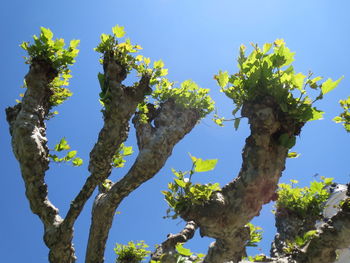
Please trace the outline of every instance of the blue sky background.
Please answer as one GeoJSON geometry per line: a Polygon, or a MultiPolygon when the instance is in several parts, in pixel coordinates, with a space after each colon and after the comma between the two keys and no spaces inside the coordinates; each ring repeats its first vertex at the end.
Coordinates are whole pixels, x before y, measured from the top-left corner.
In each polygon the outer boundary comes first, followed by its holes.
{"type": "MultiPolygon", "coordinates": [[[[294,150],[302,154],[298,159],[288,160],[282,180],[298,179],[302,186],[314,179],[313,174],[334,178],[341,183],[350,182],[349,156],[348,152],[349,138],[342,126],[331,121],[341,110],[337,102],[350,94],[350,79],[349,56],[350,28],[349,4],[348,0],[310,0],[306,1],[296,0],[189,0],[85,1],[50,1],[36,0],[26,1],[12,0],[1,3],[0,20],[1,89],[0,110],[1,175],[2,189],[0,193],[0,254],[3,262],[18,262],[36,263],[47,262],[48,251],[42,240],[43,228],[41,222],[30,211],[18,165],[11,150],[9,134],[4,112],[5,107],[12,106],[23,91],[19,88],[28,69],[22,57],[26,54],[19,47],[20,42],[30,40],[33,34],[39,34],[40,26],[49,27],[56,37],[81,40],[80,53],[72,70],[73,77],[70,87],[75,95],[56,110],[61,113],[47,123],[50,148],[64,136],[86,163],[81,167],[75,168],[66,165],[53,165],[47,174],[50,200],[59,208],[63,217],[70,203],[87,177],[88,154],[96,141],[102,122],[98,99],[99,87],[96,75],[102,69],[98,62],[99,55],[92,50],[98,44],[100,33],[109,33],[115,24],[123,25],[132,41],[143,46],[142,54],[154,60],[162,59],[169,70],[169,79],[181,82],[187,79],[195,80],[200,86],[211,89],[211,95],[216,102],[219,114],[229,117],[233,107],[232,102],[221,93],[212,76],[220,70],[227,70],[231,73],[237,72],[236,61],[239,44],[272,42],[278,38],[284,38],[289,48],[296,52],[295,71],[306,73],[311,69],[315,74],[336,79],[344,74],[345,78],[335,90],[328,94],[317,106],[326,112],[324,120],[312,122],[305,126],[294,150]]],[[[191,163],[187,153],[206,159],[218,157],[219,161],[215,171],[195,175],[194,180],[200,182],[219,182],[223,185],[233,179],[238,173],[241,163],[241,153],[245,138],[250,133],[245,120],[237,132],[229,122],[223,129],[215,125],[210,116],[202,121],[185,139],[175,147],[173,154],[164,167],[153,179],[143,185],[124,200],[118,210],[122,213],[116,216],[106,250],[106,262],[114,262],[115,256],[113,249],[115,242],[126,243],[130,240],[144,240],[152,246],[163,241],[168,233],[181,230],[185,222],[162,218],[167,207],[160,192],[172,178],[170,167],[182,170],[190,169],[191,163]]],[[[83,262],[90,221],[91,200],[76,223],[74,241],[79,263],[83,262]]],[[[275,231],[271,205],[267,205],[254,222],[264,228],[264,242],[258,247],[267,254],[275,231]]],[[[186,245],[193,251],[205,253],[211,240],[197,236],[186,245]]],[[[110,179],[118,180],[126,171],[135,156],[127,158],[127,168],[114,171],[110,179]]],[[[127,145],[132,145],[136,151],[135,132],[131,131],[127,145]]]]}

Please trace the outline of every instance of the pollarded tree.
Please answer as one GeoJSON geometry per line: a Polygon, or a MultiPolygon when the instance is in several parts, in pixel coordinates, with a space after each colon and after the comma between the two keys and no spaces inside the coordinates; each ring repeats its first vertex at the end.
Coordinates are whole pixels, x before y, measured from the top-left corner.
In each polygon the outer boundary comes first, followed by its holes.
{"type": "MultiPolygon", "coordinates": [[[[179,86],[165,78],[167,72],[162,61],[155,61],[152,65],[149,58],[137,54],[141,47],[131,43],[129,39],[121,42],[125,33],[123,27],[115,26],[112,35],[102,34],[100,44],[94,49],[102,55],[100,61],[104,72],[98,74],[101,90],[100,95],[104,124],[99,134],[98,139],[90,154],[89,167],[90,175],[72,202],[66,215],[62,217],[55,206],[49,201],[45,175],[51,162],[70,162],[77,167],[83,162],[70,147],[64,138],[50,151],[47,146],[46,121],[55,115],[53,109],[72,95],[67,86],[71,76],[69,67],[78,53],[79,40],[72,40],[67,49],[63,39],[54,39],[50,29],[41,28],[40,37],[34,36],[34,43],[24,42],[21,46],[29,53],[26,61],[30,66],[25,82],[26,91],[21,102],[6,109],[14,153],[20,165],[28,199],[32,212],[38,215],[44,226],[44,240],[49,250],[49,262],[74,262],[76,258],[73,243],[73,227],[85,204],[97,187],[99,191],[92,208],[92,219],[85,261],[91,263],[103,262],[105,246],[116,210],[125,197],[156,174],[164,165],[174,147],[197,123],[214,109],[214,104],[208,94],[209,90],[200,88],[193,81],[185,81],[179,86]],[[131,153],[131,148],[124,145],[128,135],[130,119],[136,131],[138,151],[137,159],[127,173],[115,183],[108,179],[113,168],[123,166],[123,157],[131,153]],[[136,72],[139,80],[131,86],[125,86],[123,82],[131,72],[136,72]],[[54,152],[67,152],[63,157],[54,152]]],[[[167,191],[163,191],[172,217],[180,217],[188,222],[185,229],[178,234],[169,236],[152,254],[151,262],[204,262],[208,263],[241,262],[246,256],[246,246],[253,245],[261,239],[258,228],[249,223],[260,211],[263,205],[277,199],[276,218],[279,233],[275,239],[270,257],[260,256],[248,259],[263,262],[335,262],[337,250],[350,246],[349,200],[346,195],[339,212],[315,231],[315,222],[323,219],[321,213],[329,194],[326,188],[332,182],[327,178],[302,190],[288,185],[277,186],[288,157],[295,157],[296,153],[289,152],[305,123],[322,117],[322,112],[314,107],[314,103],[338,85],[339,81],[329,79],[320,84],[321,78],[295,73],[291,64],[294,55],[280,39],[272,44],[265,44],[261,50],[256,44],[248,58],[245,54],[245,47],[241,46],[238,60],[239,72],[233,75],[220,71],[215,77],[223,91],[235,104],[234,114],[241,113],[240,117],[234,119],[236,129],[242,117],[248,118],[251,131],[242,154],[243,164],[237,177],[222,188],[217,184],[195,185],[191,180],[194,173],[207,171],[215,168],[216,160],[204,160],[191,156],[193,166],[188,172],[172,171],[176,176],[173,183],[169,183],[167,191]],[[207,255],[194,255],[180,245],[191,239],[198,228],[201,235],[211,237],[216,240],[209,248],[207,255]],[[307,95],[306,87],[318,91],[318,97],[312,98],[307,95]],[[286,224],[295,226],[286,228],[286,224]]],[[[140,262],[149,254],[143,242],[135,244],[131,242],[127,245],[118,245],[115,250],[118,256],[117,262],[140,262]]],[[[335,120],[348,126],[348,104],[344,101],[345,112],[335,120]]],[[[215,115],[215,122],[220,125],[226,120],[215,115]]]]}

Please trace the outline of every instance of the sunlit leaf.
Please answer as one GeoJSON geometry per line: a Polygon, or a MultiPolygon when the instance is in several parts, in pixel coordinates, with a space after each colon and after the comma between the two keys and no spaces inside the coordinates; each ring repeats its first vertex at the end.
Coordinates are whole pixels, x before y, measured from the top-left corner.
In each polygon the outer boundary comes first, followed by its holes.
{"type": "Polygon", "coordinates": [[[215,75],[215,79],[217,80],[220,87],[222,88],[226,87],[226,86],[228,83],[229,79],[229,75],[227,71],[223,72],[220,70],[218,75],[215,75]]]}
{"type": "Polygon", "coordinates": [[[343,76],[338,79],[339,80],[333,81],[331,78],[327,79],[323,84],[322,82],[321,89],[323,94],[325,94],[329,92],[338,86],[339,82],[345,77],[343,76]]]}
{"type": "Polygon", "coordinates": [[[83,164],[83,160],[82,159],[77,157],[78,158],[74,158],[72,161],[73,166],[81,166],[83,164]]]}
{"type": "Polygon", "coordinates": [[[271,47],[272,47],[272,43],[265,43],[263,46],[263,53],[265,54],[270,51],[271,47]]]}
{"type": "Polygon", "coordinates": [[[192,255],[192,251],[191,253],[190,249],[187,249],[183,247],[181,243],[178,243],[175,247],[178,253],[184,256],[190,256],[192,255]]]}
{"type": "Polygon", "coordinates": [[[51,30],[47,28],[41,27],[41,32],[43,35],[47,40],[51,40],[53,36],[53,34],[51,30]]]}
{"type": "Polygon", "coordinates": [[[289,152],[287,157],[290,158],[297,158],[301,155],[296,152],[289,152]]]}
{"type": "Polygon", "coordinates": [[[111,29],[113,30],[112,31],[114,35],[118,38],[122,38],[125,34],[124,27],[117,25],[111,29]]]}
{"type": "Polygon", "coordinates": [[[71,40],[70,43],[70,47],[74,49],[79,45],[80,41],[81,40],[71,40]]]}
{"type": "Polygon", "coordinates": [[[159,68],[159,69],[164,67],[164,62],[161,60],[157,61],[156,60],[153,64],[154,69],[155,68],[159,68]]]}
{"type": "Polygon", "coordinates": [[[123,147],[123,155],[126,156],[131,155],[133,152],[133,147],[131,146],[127,147],[123,147]]]}
{"type": "Polygon", "coordinates": [[[174,180],[178,186],[182,187],[183,189],[186,185],[186,184],[183,180],[177,179],[175,178],[174,180]]]}
{"type": "Polygon", "coordinates": [[[195,166],[194,171],[197,172],[204,172],[209,171],[214,169],[217,163],[218,159],[213,159],[203,160],[199,158],[197,158],[195,162],[195,166]]]}

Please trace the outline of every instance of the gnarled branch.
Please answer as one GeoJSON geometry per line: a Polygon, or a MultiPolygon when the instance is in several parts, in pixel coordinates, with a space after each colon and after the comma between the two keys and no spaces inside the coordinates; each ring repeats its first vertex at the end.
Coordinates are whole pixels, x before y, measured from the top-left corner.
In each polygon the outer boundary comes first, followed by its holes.
{"type": "Polygon", "coordinates": [[[171,153],[175,144],[183,138],[196,124],[200,117],[196,111],[178,106],[173,100],[169,100],[163,103],[154,118],[150,118],[148,123],[142,123],[137,114],[133,120],[137,133],[138,145],[140,150],[136,160],[126,175],[119,181],[115,183],[107,193],[100,194],[96,199],[93,207],[92,216],[92,221],[87,251],[86,262],[97,263],[104,261],[103,257],[104,255],[105,245],[114,215],[116,209],[123,199],[142,184],[153,177],[164,165],[171,153]],[[154,120],[154,126],[150,123],[154,120]]]}

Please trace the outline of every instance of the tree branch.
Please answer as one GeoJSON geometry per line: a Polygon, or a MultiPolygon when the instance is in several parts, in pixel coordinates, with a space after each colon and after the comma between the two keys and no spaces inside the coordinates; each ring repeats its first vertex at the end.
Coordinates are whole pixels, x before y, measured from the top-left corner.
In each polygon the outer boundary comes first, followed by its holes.
{"type": "Polygon", "coordinates": [[[105,245],[112,222],[114,216],[115,210],[123,199],[142,184],[153,177],[163,166],[170,155],[176,143],[182,139],[185,135],[191,131],[200,118],[198,112],[190,109],[185,109],[179,106],[172,100],[169,100],[162,104],[157,112],[152,111],[155,115],[150,117],[148,123],[142,123],[138,115],[136,115],[133,121],[136,129],[139,149],[139,153],[135,162],[129,171],[121,180],[114,184],[108,192],[100,194],[96,199],[93,207],[92,216],[92,220],[86,258],[86,262],[93,263],[103,262],[105,245]],[[154,120],[154,126],[150,123],[154,120]]]}
{"type": "Polygon", "coordinates": [[[342,206],[342,209],[334,216],[325,223],[318,232],[318,235],[312,239],[305,249],[303,249],[302,253],[296,257],[297,261],[303,263],[324,263],[335,262],[337,257],[337,249],[348,249],[350,246],[350,198],[348,198],[342,206]]]}
{"type": "Polygon", "coordinates": [[[10,126],[10,132],[12,136],[12,146],[15,155],[20,164],[21,171],[26,190],[26,195],[33,213],[39,216],[45,227],[44,241],[50,250],[49,255],[50,262],[75,262],[74,248],[71,242],[73,235],[73,231],[67,232],[63,236],[59,229],[62,219],[59,215],[59,210],[48,200],[48,191],[44,179],[46,171],[49,167],[48,149],[47,144],[45,119],[47,118],[51,106],[49,100],[52,94],[49,85],[58,73],[53,67],[51,62],[46,60],[33,59],[31,63],[29,72],[25,77],[27,89],[21,103],[11,108],[6,108],[7,119],[10,126]]]}
{"type": "Polygon", "coordinates": [[[198,227],[195,222],[191,221],[186,223],[186,225],[183,230],[179,233],[175,234],[170,234],[167,236],[167,240],[164,241],[161,245],[157,247],[155,252],[151,255],[151,259],[155,261],[161,260],[161,257],[164,262],[163,256],[164,258],[164,255],[170,254],[170,256],[175,253],[175,248],[178,243],[184,243],[193,238],[195,232],[198,227]]]}
{"type": "Polygon", "coordinates": [[[110,101],[106,103],[106,107],[104,111],[104,125],[99,134],[98,140],[90,154],[89,170],[91,174],[87,179],[80,192],[72,202],[64,222],[64,226],[68,229],[72,227],[76,219],[81,212],[86,202],[91,196],[97,185],[103,182],[110,175],[112,168],[112,160],[113,156],[119,148],[122,143],[127,139],[129,128],[129,121],[131,117],[135,112],[138,104],[143,101],[145,94],[150,91],[149,83],[150,79],[150,75],[143,75],[138,85],[131,87],[124,87],[121,83],[126,77],[124,69],[117,62],[106,55],[104,62],[105,84],[109,92],[109,97],[110,101]]]}
{"type": "Polygon", "coordinates": [[[204,262],[221,263],[229,261],[237,262],[238,258],[232,254],[229,248],[239,248],[243,247],[246,240],[237,236],[243,227],[255,217],[259,214],[263,204],[270,202],[274,197],[278,182],[285,165],[288,149],[284,146],[280,145],[278,139],[281,134],[287,134],[291,136],[297,135],[300,131],[302,123],[297,123],[286,116],[280,111],[278,106],[271,97],[266,97],[257,103],[246,103],[243,107],[242,112],[242,116],[248,117],[252,134],[247,139],[242,156],[243,162],[241,170],[237,178],[223,188],[222,191],[216,193],[208,203],[201,205],[193,205],[181,213],[181,217],[187,221],[192,220],[197,223],[200,228],[201,235],[216,238],[217,242],[214,247],[209,249],[208,255],[204,262]],[[224,249],[213,249],[221,246],[224,249]]]}

